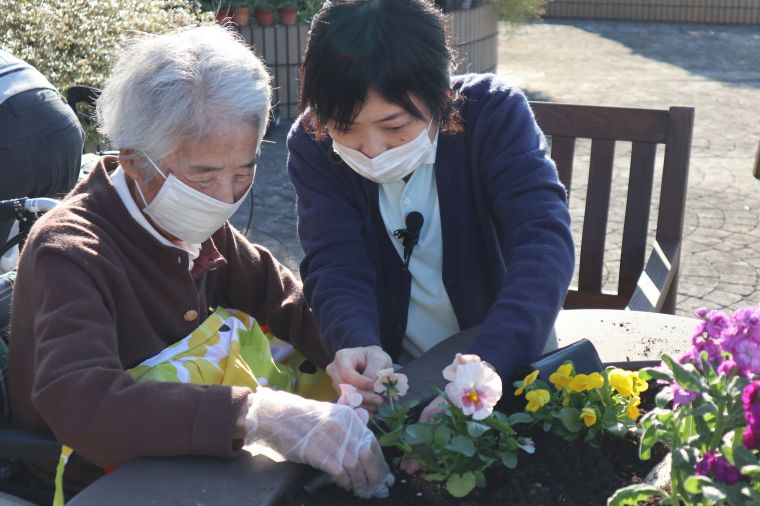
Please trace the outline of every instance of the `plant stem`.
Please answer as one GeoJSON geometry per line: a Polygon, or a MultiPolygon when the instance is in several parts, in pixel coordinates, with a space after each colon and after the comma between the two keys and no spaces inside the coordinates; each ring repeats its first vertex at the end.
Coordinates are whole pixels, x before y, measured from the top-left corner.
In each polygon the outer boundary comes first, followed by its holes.
{"type": "Polygon", "coordinates": [[[715,426],[713,430],[713,435],[710,441],[708,451],[715,451],[718,447],[722,439],[724,429],[723,427],[724,417],[724,413],[726,405],[726,401],[725,397],[721,396],[718,405],[718,411],[715,426]]]}
{"type": "MultiPolygon", "coordinates": [[[[680,506],[679,485],[679,475],[678,470],[672,460],[671,462],[671,505],[676,506],[680,506]]],[[[677,412],[674,420],[672,438],[671,453],[680,447],[680,435],[679,431],[681,423],[681,413],[677,412]]]]}

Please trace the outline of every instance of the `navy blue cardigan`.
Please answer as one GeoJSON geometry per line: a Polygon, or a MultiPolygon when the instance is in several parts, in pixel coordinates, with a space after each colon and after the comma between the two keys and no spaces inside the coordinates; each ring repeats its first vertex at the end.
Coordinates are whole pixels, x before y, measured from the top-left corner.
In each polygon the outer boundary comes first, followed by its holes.
{"type": "MultiPolygon", "coordinates": [[[[463,133],[439,136],[435,167],[443,236],[443,280],[461,329],[482,325],[470,351],[491,362],[507,381],[515,370],[541,354],[572,278],[574,253],[565,189],[558,180],[554,164],[546,155],[546,142],[521,91],[494,76],[473,74],[454,78],[452,87],[464,97],[461,107],[463,133]]],[[[300,267],[307,300],[313,308],[325,348],[331,356],[341,348],[379,344],[396,360],[406,328],[411,283],[383,225],[378,202],[378,185],[356,174],[332,152],[330,137],[317,142],[305,129],[303,116],[295,122],[288,136],[288,170],[297,194],[298,230],[305,257],[300,267]]]]}

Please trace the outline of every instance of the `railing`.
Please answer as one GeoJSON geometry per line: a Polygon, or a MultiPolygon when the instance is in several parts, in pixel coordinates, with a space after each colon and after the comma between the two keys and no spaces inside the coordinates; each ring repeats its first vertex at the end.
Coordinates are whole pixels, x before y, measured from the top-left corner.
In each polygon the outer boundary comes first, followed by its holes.
{"type": "MultiPolygon", "coordinates": [[[[308,23],[300,23],[292,26],[280,25],[265,27],[254,25],[240,28],[241,34],[267,66],[273,76],[274,102],[278,106],[281,117],[287,119],[295,118],[298,114],[298,72],[307,40],[309,27],[308,23]]],[[[496,70],[498,43],[498,12],[493,4],[486,4],[472,9],[449,12],[446,16],[450,36],[459,56],[456,73],[475,72],[492,72],[496,70]]]]}
{"type": "Polygon", "coordinates": [[[760,0],[551,0],[546,6],[545,18],[586,18],[626,20],[719,23],[744,24],[760,24],[760,0]]]}

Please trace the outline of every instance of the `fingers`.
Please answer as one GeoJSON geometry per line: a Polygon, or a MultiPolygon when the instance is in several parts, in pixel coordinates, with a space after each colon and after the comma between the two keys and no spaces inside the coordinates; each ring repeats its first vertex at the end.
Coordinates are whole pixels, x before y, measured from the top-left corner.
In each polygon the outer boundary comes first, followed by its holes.
{"type": "Polygon", "coordinates": [[[407,458],[403,458],[401,462],[399,467],[405,472],[409,475],[415,474],[417,472],[421,469],[421,465],[418,460],[407,458]]]}
{"type": "Polygon", "coordinates": [[[437,396],[432,402],[425,407],[421,413],[419,418],[419,422],[425,423],[429,423],[434,422],[433,417],[438,414],[445,412],[445,401],[442,396],[437,396]]]}
{"type": "Polygon", "coordinates": [[[352,385],[360,390],[372,392],[374,385],[374,379],[361,374],[359,371],[364,371],[367,361],[367,348],[349,348],[337,351],[333,362],[327,366],[326,371],[337,390],[339,383],[344,383],[352,385]]]}

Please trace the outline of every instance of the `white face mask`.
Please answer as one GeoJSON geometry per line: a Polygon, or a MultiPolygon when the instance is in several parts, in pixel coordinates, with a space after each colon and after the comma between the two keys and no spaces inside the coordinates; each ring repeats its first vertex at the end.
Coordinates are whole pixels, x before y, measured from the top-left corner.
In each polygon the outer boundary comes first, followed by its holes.
{"type": "Polygon", "coordinates": [[[238,201],[231,204],[218,200],[190,187],[171,174],[167,177],[149,157],[143,153],[147,160],[166,181],[149,205],[137,183],[137,189],[145,205],[144,212],[160,227],[174,236],[190,244],[199,244],[206,240],[215,232],[232,216],[242,203],[253,182],[238,201]]]}
{"type": "Polygon", "coordinates": [[[368,157],[359,151],[333,141],[333,149],[347,165],[360,175],[379,184],[384,184],[399,181],[410,174],[421,165],[434,147],[429,136],[429,129],[432,124],[432,118],[427,127],[423,129],[416,138],[402,145],[387,150],[373,158],[368,157]]]}

